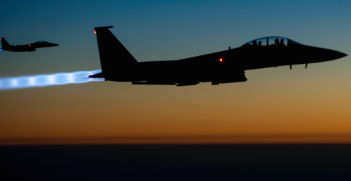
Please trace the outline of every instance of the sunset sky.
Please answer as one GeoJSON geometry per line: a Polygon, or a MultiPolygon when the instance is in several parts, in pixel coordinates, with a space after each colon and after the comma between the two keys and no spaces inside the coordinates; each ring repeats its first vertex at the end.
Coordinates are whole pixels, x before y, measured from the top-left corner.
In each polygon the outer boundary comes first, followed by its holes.
{"type": "MultiPolygon", "coordinates": [[[[0,144],[103,144],[126,143],[351,143],[351,56],[324,63],[310,64],[306,70],[303,65],[295,65],[291,71],[288,66],[246,71],[247,82],[226,84],[213,86],[209,83],[183,87],[130,85],[132,83],[98,82],[0,91],[0,144]]],[[[173,60],[225,50],[230,46],[234,48],[254,39],[267,36],[283,36],[303,44],[331,49],[351,55],[351,1],[313,0],[309,1],[301,0],[232,0],[216,1],[202,0],[194,1],[188,0],[166,1],[119,0],[101,1],[83,0],[71,1],[31,1],[19,0],[2,2],[0,12],[0,37],[5,37],[10,44],[26,44],[41,40],[58,43],[58,47],[43,49],[28,53],[0,52],[0,78],[53,73],[83,71],[101,69],[94,27],[101,26],[114,26],[111,31],[124,45],[138,61],[173,60]]]]}

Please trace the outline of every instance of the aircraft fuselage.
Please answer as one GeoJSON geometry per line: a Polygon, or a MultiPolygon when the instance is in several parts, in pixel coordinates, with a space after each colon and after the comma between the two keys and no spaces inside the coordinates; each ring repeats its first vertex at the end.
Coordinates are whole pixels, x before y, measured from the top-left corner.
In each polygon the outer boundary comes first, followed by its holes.
{"type": "Polygon", "coordinates": [[[131,82],[134,84],[159,85],[175,85],[179,86],[188,85],[195,85],[201,82],[211,82],[215,85],[222,83],[238,82],[242,82],[247,80],[244,73],[245,70],[257,69],[290,65],[303,64],[307,65],[311,63],[323,62],[337,59],[346,56],[346,54],[332,50],[304,45],[283,37],[268,37],[257,39],[247,43],[240,47],[223,51],[192,57],[178,60],[164,61],[137,62],[134,58],[108,29],[109,27],[99,27],[94,30],[97,35],[102,69],[102,73],[89,76],[92,78],[105,78],[105,80],[123,82],[131,82]]]}
{"type": "Polygon", "coordinates": [[[27,45],[20,45],[16,46],[12,45],[8,47],[3,47],[4,52],[5,51],[18,52],[28,52],[35,51],[35,48],[27,45]]]}
{"type": "Polygon", "coordinates": [[[329,61],[343,57],[346,54],[332,50],[303,45],[299,45],[293,48],[283,47],[241,47],[200,56],[187,58],[174,61],[162,61],[140,62],[137,65],[128,67],[124,67],[115,72],[115,76],[110,79],[114,81],[134,81],[161,80],[160,77],[165,77],[165,83],[182,82],[182,80],[199,80],[199,82],[210,82],[215,75],[222,74],[225,76],[237,75],[237,71],[241,72],[248,70],[299,64],[305,64],[329,61]]]}
{"type": "Polygon", "coordinates": [[[2,46],[1,50],[3,51],[18,52],[29,52],[36,51],[36,48],[42,48],[58,46],[58,44],[46,42],[47,41],[39,41],[34,43],[22,45],[11,45],[7,42],[5,38],[0,38],[1,42],[2,42],[2,46]]]}

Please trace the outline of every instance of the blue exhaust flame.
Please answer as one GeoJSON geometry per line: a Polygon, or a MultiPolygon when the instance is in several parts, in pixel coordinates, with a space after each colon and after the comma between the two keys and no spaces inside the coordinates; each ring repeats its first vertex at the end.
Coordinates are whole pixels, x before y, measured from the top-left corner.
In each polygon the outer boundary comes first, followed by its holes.
{"type": "Polygon", "coordinates": [[[103,78],[89,78],[90,75],[93,75],[101,72],[101,68],[100,70],[86,71],[82,71],[67,73],[60,73],[44,75],[22,76],[18,77],[14,77],[0,78],[0,90],[17,89],[23,88],[38,87],[51,86],[56,85],[75,84],[91,82],[98,81],[105,81],[105,79],[103,78]]]}

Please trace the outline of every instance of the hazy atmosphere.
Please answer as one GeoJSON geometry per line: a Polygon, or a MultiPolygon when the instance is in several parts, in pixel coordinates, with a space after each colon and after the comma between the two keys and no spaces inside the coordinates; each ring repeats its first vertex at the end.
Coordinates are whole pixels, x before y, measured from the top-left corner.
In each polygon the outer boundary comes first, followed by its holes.
{"type": "MultiPolygon", "coordinates": [[[[348,56],[341,59],[323,63],[309,64],[307,69],[302,65],[293,66],[291,71],[289,66],[246,71],[247,82],[223,84],[214,86],[209,83],[183,87],[167,86],[134,85],[130,83],[110,82],[96,82],[0,91],[0,145],[15,144],[68,144],[163,143],[167,144],[178,143],[351,143],[351,58],[348,56]]],[[[284,0],[206,1],[163,1],[159,0],[149,1],[134,0],[124,1],[29,1],[20,0],[2,2],[0,14],[0,37],[4,37],[11,44],[26,44],[41,40],[57,43],[58,47],[38,49],[34,52],[0,52],[0,78],[94,70],[101,69],[98,48],[94,28],[100,26],[114,26],[111,31],[139,62],[159,60],[175,60],[225,50],[229,47],[238,47],[254,39],[267,36],[283,36],[303,44],[331,49],[351,55],[351,5],[351,1],[312,0],[308,2],[301,0],[290,1],[284,0]]]]}

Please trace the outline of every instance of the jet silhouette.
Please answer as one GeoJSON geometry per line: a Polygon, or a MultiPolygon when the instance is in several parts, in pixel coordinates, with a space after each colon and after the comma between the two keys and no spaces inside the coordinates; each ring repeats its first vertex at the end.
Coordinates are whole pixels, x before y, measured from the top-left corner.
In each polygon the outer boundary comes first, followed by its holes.
{"type": "Polygon", "coordinates": [[[245,74],[245,70],[249,70],[289,65],[291,70],[292,65],[301,64],[306,64],[306,69],[308,64],[333,60],[348,56],[345,54],[337,51],[321,48],[304,45],[290,39],[282,37],[266,37],[254,40],[247,43],[240,47],[223,51],[192,57],[178,60],[162,61],[138,62],[110,31],[109,28],[113,28],[113,26],[107,26],[105,27],[96,27],[94,32],[97,36],[98,45],[102,70],[101,73],[89,76],[91,78],[105,78],[106,81],[129,82],[138,85],[173,85],[182,86],[195,85],[201,82],[210,82],[214,85],[226,83],[243,82],[247,81],[245,74]]]}
{"type": "Polygon", "coordinates": [[[46,42],[47,41],[38,41],[34,43],[23,45],[11,45],[7,42],[5,38],[0,38],[0,39],[2,43],[2,47],[0,50],[1,51],[19,52],[27,52],[36,51],[36,48],[42,48],[58,46],[58,44],[46,42]]]}

